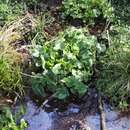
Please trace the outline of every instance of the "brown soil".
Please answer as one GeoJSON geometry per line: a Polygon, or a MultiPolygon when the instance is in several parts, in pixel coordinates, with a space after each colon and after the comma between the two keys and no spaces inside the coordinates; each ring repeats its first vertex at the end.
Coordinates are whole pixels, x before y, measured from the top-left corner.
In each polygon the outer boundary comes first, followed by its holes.
{"type": "Polygon", "coordinates": [[[54,130],[70,130],[68,129],[74,126],[75,126],[76,130],[82,130],[86,128],[85,121],[86,120],[84,120],[87,115],[90,115],[95,113],[98,112],[98,107],[97,94],[95,89],[89,89],[85,97],[84,98],[84,103],[81,103],[80,110],[80,112],[78,113],[74,113],[70,115],[66,116],[62,116],[61,118],[61,116],[55,120],[54,124],[56,124],[56,126],[54,126],[54,130]]]}

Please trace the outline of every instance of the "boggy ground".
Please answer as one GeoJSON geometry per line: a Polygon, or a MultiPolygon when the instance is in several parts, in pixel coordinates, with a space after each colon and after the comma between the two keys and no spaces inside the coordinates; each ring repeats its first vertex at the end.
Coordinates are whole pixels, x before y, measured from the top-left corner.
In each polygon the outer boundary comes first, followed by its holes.
{"type": "MultiPolygon", "coordinates": [[[[28,95],[26,97],[24,101],[24,103],[26,107],[26,112],[24,116],[21,118],[23,118],[28,122],[28,126],[27,130],[99,130],[100,128],[100,116],[98,110],[98,97],[97,93],[95,89],[89,89],[87,93],[82,100],[76,101],[78,102],[72,101],[70,101],[66,103],[58,102],[54,100],[51,101],[47,103],[44,107],[45,108],[39,107],[39,102],[43,102],[38,99],[38,104],[36,99],[34,102],[33,98],[28,95]]],[[[123,114],[125,113],[121,113],[118,111],[114,111],[108,104],[104,104],[104,109],[106,117],[105,119],[107,130],[129,130],[130,128],[130,120],[129,116],[125,116],[130,112],[123,114]]],[[[59,20],[59,16],[57,10],[57,6],[60,5],[62,0],[49,0],[46,2],[45,0],[47,7],[50,11],[52,16],[53,16],[57,19],[50,25],[46,26],[43,30],[47,33],[49,38],[52,36],[55,36],[58,32],[62,30],[63,28],[61,21],[59,20]]],[[[90,34],[98,36],[103,31],[105,27],[104,23],[106,21],[102,21],[93,27],[90,26],[89,28],[90,34]]],[[[68,18],[66,24],[70,24],[74,26],[84,26],[81,20],[79,19],[71,20],[68,18]]],[[[6,104],[6,103],[10,104],[14,103],[9,99],[5,98],[6,99],[1,98],[3,99],[0,99],[0,104],[6,104]]]]}
{"type": "MultiPolygon", "coordinates": [[[[82,101],[80,102],[67,103],[63,106],[62,102],[58,102],[54,100],[47,103],[44,107],[40,107],[38,102],[34,101],[28,97],[25,98],[24,103],[26,107],[26,112],[22,118],[26,120],[28,123],[28,127],[26,130],[74,130],[100,130],[100,115],[98,109],[98,97],[95,89],[89,89],[88,93],[86,95],[82,101]]],[[[129,130],[130,128],[130,119],[128,115],[128,117],[122,112],[113,110],[107,103],[104,103],[105,119],[106,126],[107,130],[129,130]]]]}

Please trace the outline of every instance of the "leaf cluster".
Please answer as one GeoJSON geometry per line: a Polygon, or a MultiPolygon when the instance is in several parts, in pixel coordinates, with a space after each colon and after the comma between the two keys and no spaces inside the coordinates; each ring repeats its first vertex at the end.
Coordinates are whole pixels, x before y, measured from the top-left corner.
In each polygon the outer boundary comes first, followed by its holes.
{"type": "Polygon", "coordinates": [[[2,108],[4,107],[2,107],[0,110],[0,114],[1,112],[0,117],[0,129],[3,130],[25,130],[25,129],[27,126],[27,124],[24,119],[21,119],[20,123],[18,124],[17,125],[13,115],[12,114],[11,110],[7,107],[2,108]]]}
{"type": "Polygon", "coordinates": [[[63,4],[61,8],[61,9],[63,12],[64,17],[68,17],[69,16],[75,19],[76,18],[81,19],[86,22],[86,21],[90,23],[93,23],[94,22],[94,18],[101,17],[111,19],[113,16],[112,11],[113,9],[110,4],[107,0],[79,0],[81,1],[77,0],[63,0],[63,4]]]}
{"type": "Polygon", "coordinates": [[[58,37],[54,38],[50,41],[45,42],[43,46],[38,45],[31,49],[31,53],[34,58],[35,64],[37,67],[41,68],[40,70],[40,74],[43,78],[38,79],[37,77],[35,81],[33,78],[33,87],[36,91],[40,92],[40,95],[43,95],[44,88],[48,88],[48,90],[55,94],[59,99],[63,99],[69,96],[70,92],[73,94],[79,95],[83,95],[86,91],[87,86],[82,82],[87,82],[90,77],[92,74],[92,67],[95,61],[95,56],[96,48],[95,50],[96,42],[96,38],[87,34],[87,36],[83,33],[82,29],[77,29],[73,27],[67,29],[63,32],[60,33],[58,37]],[[41,90],[42,87],[42,92],[41,90]]]}

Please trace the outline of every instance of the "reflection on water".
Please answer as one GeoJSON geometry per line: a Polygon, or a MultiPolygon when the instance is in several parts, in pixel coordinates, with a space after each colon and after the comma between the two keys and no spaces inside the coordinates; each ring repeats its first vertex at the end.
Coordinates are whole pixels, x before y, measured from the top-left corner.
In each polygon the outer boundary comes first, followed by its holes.
{"type": "Polygon", "coordinates": [[[52,127],[52,118],[55,113],[54,112],[50,113],[48,113],[41,109],[38,109],[32,101],[28,101],[27,104],[26,113],[23,118],[28,122],[29,126],[27,129],[28,130],[47,130],[52,127]]]}
{"type": "MultiPolygon", "coordinates": [[[[79,111],[80,110],[79,106],[72,104],[69,105],[66,111],[62,112],[58,112],[57,109],[54,109],[54,111],[49,113],[40,108],[39,108],[30,100],[28,100],[26,104],[26,112],[23,118],[28,122],[29,126],[26,130],[83,130],[81,129],[77,129],[77,124],[73,124],[75,119],[76,121],[79,117],[80,122],[81,121],[81,117],[79,111]],[[68,123],[69,125],[66,124],[68,123]],[[73,123],[72,121],[73,119],[73,123]]],[[[105,106],[106,122],[107,130],[130,130],[130,119],[126,117],[118,118],[119,112],[111,110],[109,106],[107,105],[105,106]]],[[[94,115],[90,115],[84,118],[85,122],[84,122],[88,129],[89,130],[100,130],[100,119],[99,114],[95,113],[94,115]]]]}
{"type": "MultiPolygon", "coordinates": [[[[118,116],[120,113],[116,111],[111,110],[109,106],[107,105],[105,106],[105,110],[106,124],[107,130],[130,130],[130,118],[125,117],[119,118],[119,116],[118,116]]],[[[87,116],[86,119],[86,124],[88,124],[88,125],[91,129],[92,130],[100,130],[100,122],[99,120],[100,118],[98,114],[94,114],[96,115],[87,116]]]]}

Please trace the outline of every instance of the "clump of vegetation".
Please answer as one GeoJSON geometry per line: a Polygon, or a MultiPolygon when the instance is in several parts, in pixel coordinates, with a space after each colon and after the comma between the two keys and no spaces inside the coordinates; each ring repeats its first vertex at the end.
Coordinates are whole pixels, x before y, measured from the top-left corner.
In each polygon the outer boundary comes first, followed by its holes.
{"type": "Polygon", "coordinates": [[[41,68],[40,73],[41,74],[37,74],[37,77],[41,76],[40,77],[35,79],[33,77],[32,87],[35,92],[43,96],[45,94],[44,90],[48,89],[51,92],[56,94],[54,95],[60,99],[64,99],[69,96],[70,93],[73,94],[81,96],[86,92],[87,86],[82,82],[87,82],[93,72],[92,71],[92,67],[95,61],[95,56],[96,48],[95,50],[96,42],[96,38],[87,34],[85,35],[82,30],[83,29],[78,29],[71,27],[73,28],[68,29],[63,32],[60,33],[58,37],[52,39],[51,41],[45,42],[43,46],[38,45],[31,49],[31,53],[34,58],[35,63],[37,67],[41,68]]]}
{"type": "Polygon", "coordinates": [[[0,32],[0,90],[2,90],[7,93],[13,93],[17,91],[17,92],[21,94],[19,95],[23,94],[23,88],[21,84],[22,83],[21,68],[22,58],[22,54],[18,53],[15,48],[14,48],[12,44],[16,42],[18,40],[22,39],[24,32],[25,34],[28,30],[28,28],[24,26],[24,21],[26,21],[28,17],[26,17],[24,18],[16,21],[11,23],[11,24],[2,28],[0,32]]]}
{"type": "Polygon", "coordinates": [[[15,1],[16,2],[12,2],[9,0],[1,0],[0,3],[0,26],[2,26],[6,23],[10,22],[14,20],[20,15],[21,15],[23,11],[23,7],[19,3],[15,1]]]}
{"type": "Polygon", "coordinates": [[[111,5],[113,6],[115,15],[118,19],[122,21],[122,23],[124,23],[130,25],[129,19],[130,15],[130,4],[129,0],[111,0],[111,5]]]}
{"type": "Polygon", "coordinates": [[[21,83],[21,79],[22,81],[20,71],[21,71],[19,66],[17,65],[12,65],[4,56],[0,56],[0,90],[4,91],[5,92],[12,93],[13,91],[17,91],[22,93],[23,89],[22,91],[21,83]]]}
{"type": "Polygon", "coordinates": [[[127,99],[129,98],[130,90],[130,43],[129,45],[130,40],[129,35],[130,35],[128,27],[122,26],[124,27],[118,26],[116,27],[114,27],[116,34],[117,35],[111,36],[111,41],[110,48],[109,48],[104,56],[100,58],[100,66],[101,64],[99,71],[99,78],[97,81],[97,86],[98,88],[104,95],[109,97],[111,103],[116,106],[123,107],[127,107],[127,99]]]}
{"type": "MultiPolygon", "coordinates": [[[[10,46],[8,42],[12,41],[12,37],[9,37],[11,38],[6,41],[6,42],[2,39],[2,35],[1,34],[0,47],[1,45],[0,50],[0,89],[4,91],[4,92],[11,93],[14,91],[18,91],[22,92],[21,81],[21,76],[20,72],[21,72],[19,64],[21,58],[19,54],[13,49],[14,48],[10,46]],[[11,41],[8,41],[9,40],[11,41]]],[[[9,35],[11,36],[10,33],[9,35]]]]}
{"type": "Polygon", "coordinates": [[[48,38],[46,32],[44,31],[44,27],[45,27],[53,23],[55,20],[51,15],[51,14],[47,12],[48,13],[43,13],[42,15],[38,16],[35,18],[35,22],[36,24],[34,29],[30,32],[29,33],[28,35],[25,35],[25,40],[26,38],[27,42],[31,42],[34,46],[34,44],[38,45],[42,45],[46,40],[48,38]]]}
{"type": "Polygon", "coordinates": [[[61,9],[62,9],[63,13],[64,16],[67,17],[69,16],[75,19],[77,18],[80,19],[84,20],[86,23],[86,21],[92,24],[94,22],[94,18],[100,17],[103,18],[108,18],[110,20],[113,16],[112,12],[112,8],[110,4],[107,0],[79,0],[81,1],[77,0],[63,0],[63,5],[61,9]]]}
{"type": "Polygon", "coordinates": [[[19,124],[16,124],[16,120],[14,118],[14,116],[13,116],[11,111],[10,108],[6,107],[3,108],[3,106],[0,110],[0,114],[1,112],[0,117],[0,129],[3,130],[25,130],[26,127],[27,129],[27,124],[24,119],[21,119],[19,124]]]}

